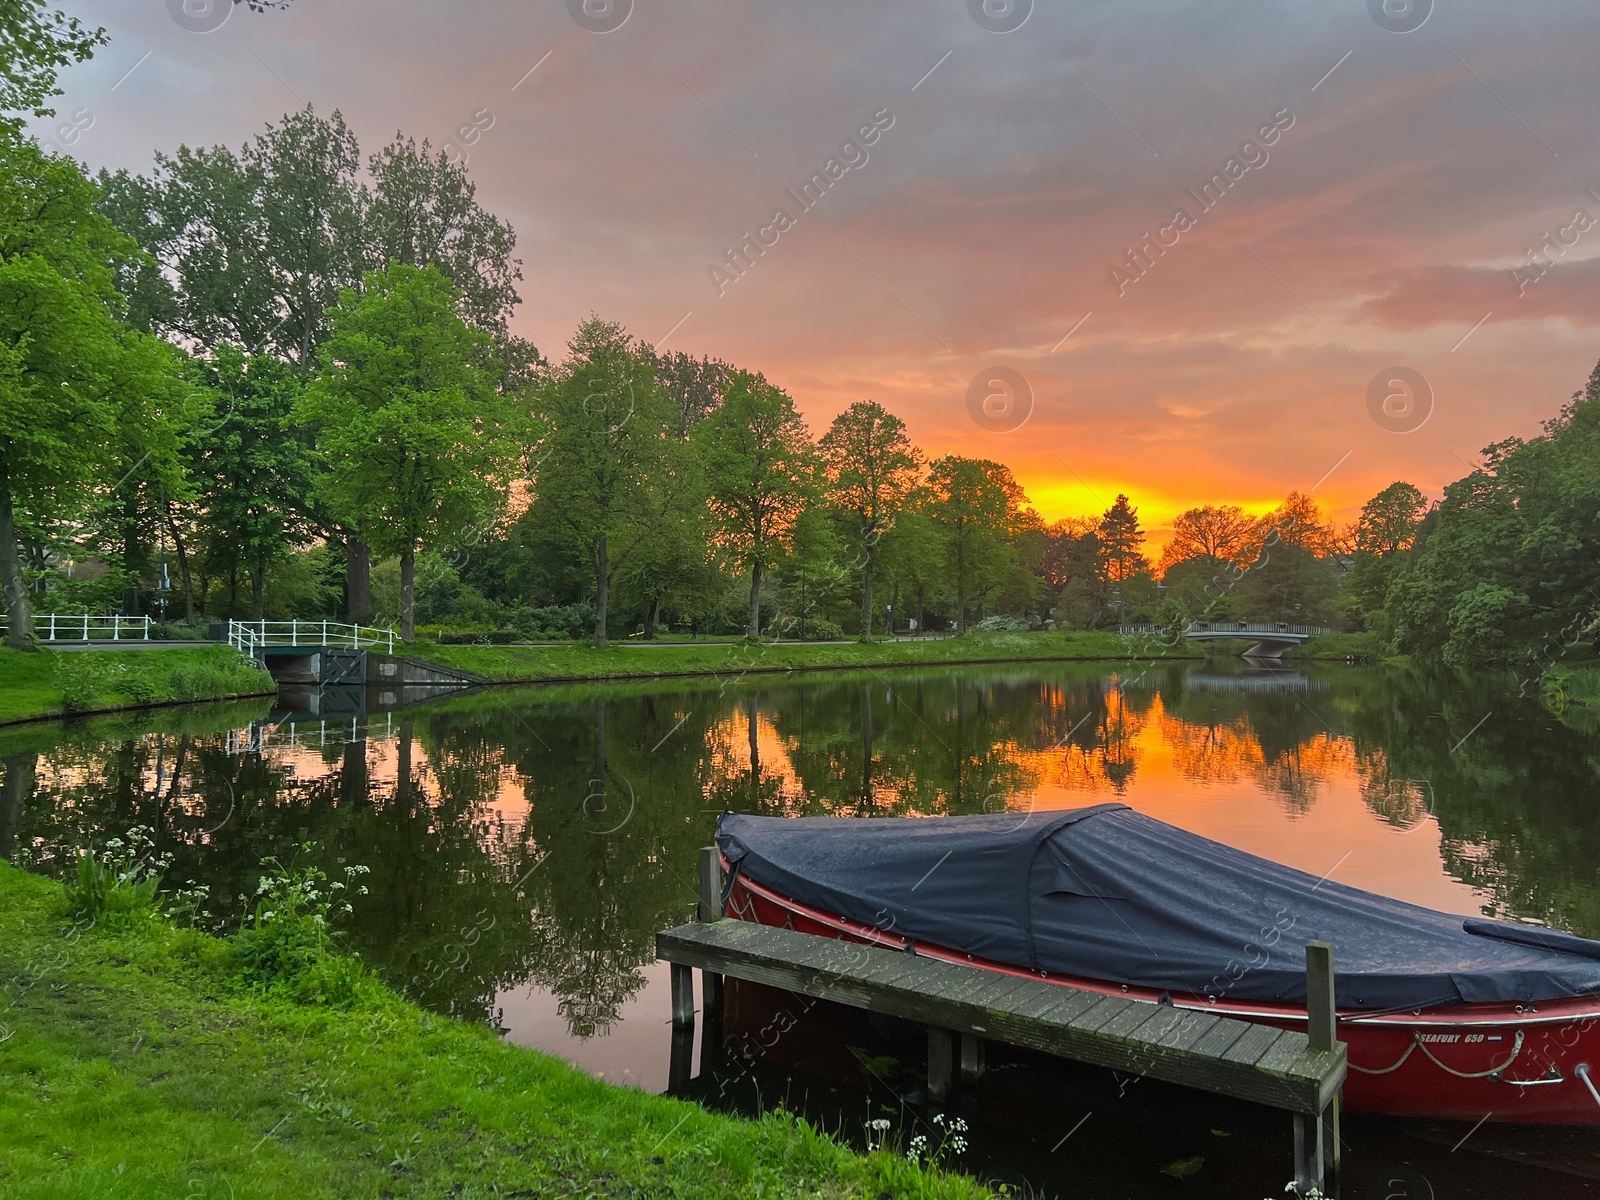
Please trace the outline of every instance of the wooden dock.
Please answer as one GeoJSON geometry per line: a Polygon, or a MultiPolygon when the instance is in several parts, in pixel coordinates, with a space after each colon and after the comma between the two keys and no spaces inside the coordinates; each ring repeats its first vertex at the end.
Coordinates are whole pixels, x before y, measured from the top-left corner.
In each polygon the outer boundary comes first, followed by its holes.
{"type": "Polygon", "coordinates": [[[929,1093],[938,1100],[949,1093],[959,1060],[965,1076],[981,1071],[982,1042],[991,1041],[1283,1109],[1294,1115],[1295,1180],[1336,1196],[1339,1167],[1339,1096],[1346,1073],[1346,1047],[1335,1040],[1331,944],[1311,943],[1307,946],[1310,1031],[1292,1032],[1191,1010],[1014,976],[899,951],[720,918],[720,874],[714,849],[702,850],[700,920],[656,935],[657,957],[672,963],[673,1021],[680,1026],[694,1024],[692,969],[704,971],[703,994],[708,1011],[719,1004],[722,975],[752,981],[812,997],[921,1023],[928,1028],[929,1093]]]}

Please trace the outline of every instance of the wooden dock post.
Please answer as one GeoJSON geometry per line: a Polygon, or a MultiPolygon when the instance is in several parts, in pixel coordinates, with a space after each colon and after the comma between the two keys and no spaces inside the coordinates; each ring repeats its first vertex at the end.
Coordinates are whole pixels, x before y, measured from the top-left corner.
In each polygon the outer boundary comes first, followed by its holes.
{"type": "Polygon", "coordinates": [[[955,1069],[955,1035],[949,1030],[930,1026],[927,1031],[928,1061],[928,1087],[930,1098],[936,1102],[942,1102],[950,1095],[955,1069]]]}
{"type": "MultiPolygon", "coordinates": [[[[1320,1114],[1296,1114],[1294,1120],[1295,1180],[1298,1187],[1318,1187],[1327,1197],[1338,1197],[1341,1162],[1340,1139],[1340,1096],[1334,1095],[1320,1114]]],[[[1310,941],[1306,945],[1307,1006],[1308,1015],[1307,1036],[1311,1051],[1332,1051],[1337,1041],[1337,1020],[1334,975],[1334,945],[1325,941],[1310,941]]]]}
{"type": "Polygon", "coordinates": [[[694,1039],[694,1025],[673,1025],[671,1036],[668,1088],[669,1093],[681,1094],[688,1089],[692,1076],[692,1059],[694,1039]]]}
{"type": "MultiPolygon", "coordinates": [[[[721,920],[724,916],[722,900],[723,875],[720,857],[715,845],[700,848],[699,857],[699,899],[697,919],[706,923],[721,920]]],[[[703,1009],[707,1015],[720,1012],[722,1004],[722,975],[709,971],[702,971],[703,1009]]]]}
{"type": "Polygon", "coordinates": [[[671,967],[671,993],[672,1023],[676,1026],[693,1027],[695,1012],[693,986],[693,971],[691,967],[673,963],[671,967]]]}
{"type": "Polygon", "coordinates": [[[985,1070],[984,1045],[982,1039],[975,1033],[961,1033],[960,1037],[959,1056],[959,1074],[963,1082],[973,1082],[981,1078],[985,1070]]]}
{"type": "Polygon", "coordinates": [[[656,935],[657,956],[677,966],[710,972],[920,1024],[928,1032],[929,1090],[936,1103],[951,1091],[958,1055],[956,1038],[973,1039],[958,1056],[970,1067],[970,1053],[989,1041],[1295,1112],[1296,1175],[1304,1193],[1317,1184],[1330,1197],[1339,1183],[1338,1097],[1348,1069],[1346,1045],[1336,1040],[1331,947],[1310,948],[1311,998],[1323,997],[1312,1031],[1289,1030],[1216,1015],[1195,1007],[1174,1006],[983,970],[977,967],[740,920],[689,923],[656,935]],[[1329,1045],[1313,1049],[1313,1034],[1329,1045]]]}

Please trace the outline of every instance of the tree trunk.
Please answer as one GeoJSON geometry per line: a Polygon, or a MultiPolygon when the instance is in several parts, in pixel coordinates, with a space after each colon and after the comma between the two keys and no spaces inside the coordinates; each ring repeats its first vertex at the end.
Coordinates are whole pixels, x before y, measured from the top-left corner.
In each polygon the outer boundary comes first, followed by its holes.
{"type": "Polygon", "coordinates": [[[369,777],[367,762],[367,738],[363,735],[346,743],[343,749],[341,767],[338,779],[340,802],[358,809],[364,807],[368,799],[369,777]]]}
{"type": "Polygon", "coordinates": [[[759,638],[760,626],[760,597],[762,572],[760,563],[758,559],[752,566],[752,580],[750,596],[750,613],[747,631],[747,637],[754,639],[759,638]]]}
{"type": "Polygon", "coordinates": [[[409,643],[415,637],[415,546],[407,546],[400,556],[401,613],[401,638],[409,643]]]}
{"type": "Polygon", "coordinates": [[[192,573],[187,553],[176,523],[172,517],[169,509],[166,514],[166,522],[173,539],[175,552],[178,559],[185,604],[185,622],[192,623],[195,617],[195,604],[192,573]]]}
{"type": "Polygon", "coordinates": [[[351,531],[346,538],[347,572],[346,580],[347,600],[347,619],[354,624],[366,624],[372,621],[372,606],[370,572],[371,558],[369,546],[351,531]]]}
{"type": "Polygon", "coordinates": [[[229,595],[227,616],[231,619],[236,617],[237,611],[238,577],[238,565],[236,557],[230,565],[229,582],[229,595]]]}
{"type": "Polygon", "coordinates": [[[606,701],[598,700],[593,703],[592,713],[593,761],[592,775],[582,806],[582,820],[598,822],[606,817],[606,786],[607,772],[606,749],[606,701]]]}
{"type": "Polygon", "coordinates": [[[11,648],[21,650],[37,649],[32,630],[32,610],[19,550],[8,471],[3,460],[0,460],[0,590],[3,590],[8,622],[6,642],[11,648]]]}
{"type": "Polygon", "coordinates": [[[958,611],[958,631],[962,636],[967,632],[966,609],[964,545],[958,541],[957,554],[958,611]]]}
{"type": "Polygon", "coordinates": [[[864,591],[862,628],[864,638],[870,640],[872,636],[873,620],[873,598],[874,564],[870,546],[866,552],[864,564],[864,591]]]}
{"type": "Polygon", "coordinates": [[[661,607],[659,597],[653,597],[648,608],[643,633],[643,639],[648,641],[654,640],[659,619],[661,607]]]}
{"type": "Polygon", "coordinates": [[[0,784],[0,860],[10,860],[17,831],[21,825],[25,808],[33,796],[36,784],[37,756],[31,752],[8,755],[4,761],[4,777],[0,784]]]}
{"type": "Polygon", "coordinates": [[[758,734],[758,718],[756,697],[752,695],[747,700],[747,730],[750,764],[751,786],[751,799],[753,804],[759,795],[761,768],[758,734]]]}
{"type": "Polygon", "coordinates": [[[873,810],[872,768],[873,762],[873,721],[871,684],[862,684],[862,744],[863,754],[862,777],[862,794],[863,804],[869,812],[873,810]]]}
{"type": "Polygon", "coordinates": [[[408,815],[410,810],[413,780],[412,775],[412,759],[414,728],[412,722],[408,720],[401,723],[398,733],[397,748],[396,799],[401,815],[408,815]]]}
{"type": "Polygon", "coordinates": [[[597,648],[604,649],[607,645],[607,614],[609,598],[609,564],[606,534],[602,533],[597,536],[595,551],[596,557],[596,580],[597,586],[596,597],[595,642],[597,648]]]}
{"type": "Polygon", "coordinates": [[[134,616],[140,615],[140,593],[142,558],[138,536],[137,490],[128,495],[123,507],[123,565],[129,576],[129,582],[125,597],[124,607],[127,615],[134,616]]]}
{"type": "Polygon", "coordinates": [[[252,595],[252,619],[256,621],[264,620],[264,590],[266,570],[265,554],[258,556],[251,573],[252,595]]]}

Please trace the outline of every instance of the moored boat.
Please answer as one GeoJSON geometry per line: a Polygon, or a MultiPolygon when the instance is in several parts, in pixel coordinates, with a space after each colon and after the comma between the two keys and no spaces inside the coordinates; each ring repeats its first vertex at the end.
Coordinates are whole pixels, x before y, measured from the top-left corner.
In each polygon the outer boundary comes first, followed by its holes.
{"type": "Polygon", "coordinates": [[[729,916],[966,963],[978,968],[1287,1028],[1305,1027],[1304,943],[1314,939],[1334,942],[1339,1036],[1348,1046],[1350,1071],[1344,1094],[1348,1110],[1460,1120],[1600,1125],[1600,1014],[1600,942],[1537,926],[1445,914],[1315,877],[1200,837],[1113,803],[1060,812],[935,818],[766,818],[724,813],[716,837],[727,870],[729,916]]]}

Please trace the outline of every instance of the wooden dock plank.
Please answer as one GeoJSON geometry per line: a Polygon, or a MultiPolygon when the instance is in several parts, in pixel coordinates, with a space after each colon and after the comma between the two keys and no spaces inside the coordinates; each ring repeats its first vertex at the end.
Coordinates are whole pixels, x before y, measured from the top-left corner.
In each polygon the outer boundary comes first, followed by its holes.
{"type": "Polygon", "coordinates": [[[1304,1035],[1114,995],[1104,995],[1031,978],[1003,976],[967,965],[732,920],[669,929],[657,937],[657,956],[668,961],[920,1022],[934,1029],[980,1031],[986,1039],[1305,1113],[1319,1113],[1344,1077],[1344,1048],[1312,1053],[1304,1035]]]}
{"type": "Polygon", "coordinates": [[[1203,1035],[1196,1043],[1193,1048],[1196,1053],[1209,1057],[1220,1057],[1238,1041],[1249,1029],[1248,1023],[1218,1017],[1219,1024],[1203,1035]]]}
{"type": "Polygon", "coordinates": [[[1147,1023],[1160,1014],[1161,1006],[1151,1002],[1129,1000],[1124,1008],[1112,1018],[1099,1027],[1100,1032],[1107,1037],[1126,1038],[1130,1039],[1147,1023]]]}
{"type": "Polygon", "coordinates": [[[1269,1026],[1253,1025],[1239,1040],[1219,1057],[1223,1061],[1253,1066],[1285,1032],[1269,1026]]]}
{"type": "Polygon", "coordinates": [[[1074,1031],[1084,1034],[1095,1032],[1103,1028],[1108,1023],[1129,1010],[1129,1006],[1138,1003],[1121,997],[1103,996],[1098,1003],[1066,1022],[1074,1031]]]}

